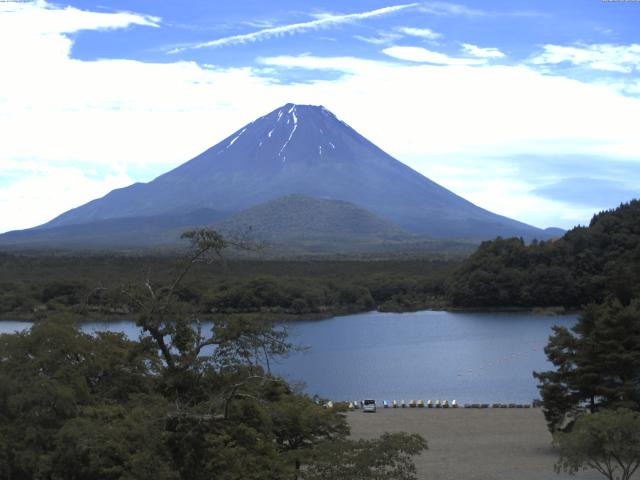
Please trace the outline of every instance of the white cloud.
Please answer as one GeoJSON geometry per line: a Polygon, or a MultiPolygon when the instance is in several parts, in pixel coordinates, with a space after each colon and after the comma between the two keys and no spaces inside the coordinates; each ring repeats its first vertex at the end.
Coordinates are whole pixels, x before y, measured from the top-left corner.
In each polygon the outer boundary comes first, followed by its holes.
{"type": "MultiPolygon", "coordinates": [[[[11,171],[17,179],[5,185],[0,185],[0,209],[3,213],[0,217],[0,232],[32,227],[50,220],[63,212],[96,198],[103,196],[114,189],[129,185],[134,182],[125,172],[111,172],[105,176],[93,176],[86,169],[67,166],[46,166],[39,163],[34,165],[29,162],[23,162],[11,171]]],[[[5,165],[1,165],[3,174],[6,175],[5,165]]]]}
{"type": "Polygon", "coordinates": [[[448,2],[434,1],[427,1],[421,3],[419,10],[424,13],[441,16],[455,16],[478,17],[548,17],[549,13],[531,10],[495,11],[489,11],[472,8],[462,4],[448,2]]]}
{"type": "Polygon", "coordinates": [[[378,45],[385,45],[390,44],[399,39],[403,37],[403,35],[395,33],[387,32],[378,32],[376,37],[368,37],[357,35],[353,37],[357,39],[371,44],[378,45]]]}
{"type": "Polygon", "coordinates": [[[246,34],[234,35],[192,45],[173,49],[168,53],[178,53],[184,50],[217,47],[236,44],[240,44],[259,41],[288,34],[304,32],[304,31],[321,29],[337,25],[389,14],[417,6],[417,3],[408,4],[385,7],[369,11],[351,14],[336,15],[332,14],[325,14],[317,15],[315,20],[275,27],[266,28],[246,34]]]}
{"type": "Polygon", "coordinates": [[[543,46],[543,52],[533,57],[530,62],[537,65],[555,65],[567,62],[574,65],[587,67],[596,70],[623,73],[630,73],[636,70],[640,70],[640,44],[619,45],[609,44],[600,44],[569,46],[548,44],[543,46]]]}
{"type": "Polygon", "coordinates": [[[376,33],[376,36],[372,37],[368,37],[357,35],[353,37],[357,39],[375,45],[388,45],[392,44],[397,40],[406,36],[411,36],[433,41],[443,36],[442,35],[430,29],[426,28],[402,27],[397,27],[392,31],[380,31],[376,33]]]}
{"type": "Polygon", "coordinates": [[[83,30],[104,30],[123,28],[134,25],[158,27],[161,19],[157,17],[128,12],[110,13],[102,13],[82,10],[71,7],[61,9],[41,0],[34,2],[0,2],[0,30],[19,33],[15,27],[16,24],[31,23],[31,28],[37,27],[39,33],[43,35],[50,34],[71,33],[83,30]],[[34,21],[38,25],[33,25],[34,21]]]}
{"type": "MultiPolygon", "coordinates": [[[[640,144],[636,124],[640,114],[640,99],[625,97],[607,85],[593,85],[559,76],[548,76],[526,66],[495,66],[470,58],[482,66],[451,64],[449,57],[434,57],[443,64],[406,64],[389,57],[387,62],[348,57],[286,56],[261,58],[261,68],[232,68],[205,67],[189,62],[155,64],[128,60],[79,61],[69,58],[71,39],[47,22],[51,7],[32,10],[29,17],[9,15],[0,28],[0,122],[2,137],[0,144],[0,230],[32,226],[131,181],[145,181],[188,160],[252,120],[287,102],[322,104],[389,153],[483,207],[543,226],[554,222],[540,222],[542,203],[526,193],[537,185],[523,185],[516,172],[491,160],[524,154],[557,155],[595,154],[634,163],[640,158],[640,144]],[[275,80],[286,67],[340,71],[338,78],[288,85],[275,80]],[[500,182],[514,187],[492,192],[490,187],[498,175],[500,182]],[[18,38],[22,41],[19,49],[3,48],[18,38]],[[446,171],[435,167],[445,164],[452,170],[446,171]]],[[[72,28],[105,28],[122,20],[115,13],[101,18],[85,17],[72,28]]],[[[573,207],[555,203],[548,212],[565,221],[585,221],[573,207]]],[[[63,9],[67,16],[82,17],[80,10],[63,9]]]]}
{"type": "MultiPolygon", "coordinates": [[[[309,55],[289,56],[284,55],[273,57],[260,57],[256,59],[258,63],[272,67],[299,68],[311,70],[333,70],[341,72],[345,74],[360,74],[365,71],[378,69],[382,66],[393,67],[392,61],[387,63],[353,57],[318,57],[309,55]]],[[[286,88],[292,92],[302,87],[293,85],[286,88]]],[[[315,82],[314,85],[328,85],[327,82],[315,82]]]]}
{"type": "Polygon", "coordinates": [[[435,40],[442,37],[442,35],[428,28],[401,27],[397,27],[397,31],[409,36],[413,36],[430,40],[435,40]]]}
{"type": "Polygon", "coordinates": [[[333,108],[337,114],[398,157],[455,153],[462,154],[505,151],[511,153],[526,151],[566,153],[571,152],[589,153],[596,149],[604,150],[615,145],[624,145],[630,159],[632,150],[640,154],[640,140],[635,133],[634,115],[640,114],[640,100],[622,96],[604,86],[594,86],[568,78],[544,75],[526,66],[484,66],[480,68],[467,65],[409,65],[344,57],[282,56],[261,59],[263,64],[281,67],[344,71],[345,75],[337,81],[319,81],[309,85],[282,86],[283,90],[289,92],[297,98],[307,97],[306,103],[321,103],[333,108]],[[389,120],[383,122],[371,115],[372,101],[379,115],[389,120]]]}
{"type": "Polygon", "coordinates": [[[420,11],[431,14],[445,16],[452,15],[469,16],[474,17],[487,15],[487,13],[481,10],[471,8],[464,5],[449,2],[431,1],[423,2],[420,7],[420,11]]]}
{"type": "Polygon", "coordinates": [[[463,49],[466,53],[475,57],[484,58],[502,58],[506,55],[498,49],[493,47],[487,48],[482,48],[472,44],[464,43],[462,45],[463,49]]]}
{"type": "Polygon", "coordinates": [[[522,178],[517,158],[521,154],[535,154],[548,161],[567,155],[594,155],[636,163],[640,157],[640,140],[635,133],[635,117],[640,114],[640,101],[620,95],[606,86],[596,86],[563,77],[545,75],[525,66],[468,66],[404,65],[345,58],[304,57],[262,58],[264,64],[299,68],[343,70],[346,74],[338,81],[317,83],[292,89],[308,103],[323,104],[389,153],[446,187],[486,208],[540,226],[554,225],[568,227],[588,220],[592,213],[571,205],[540,198],[530,193],[541,179],[522,178]]]}
{"type": "Polygon", "coordinates": [[[394,46],[383,49],[382,52],[387,55],[399,59],[414,62],[435,64],[442,65],[481,65],[485,63],[485,60],[477,59],[450,57],[444,54],[426,49],[422,47],[404,46],[394,46]]]}

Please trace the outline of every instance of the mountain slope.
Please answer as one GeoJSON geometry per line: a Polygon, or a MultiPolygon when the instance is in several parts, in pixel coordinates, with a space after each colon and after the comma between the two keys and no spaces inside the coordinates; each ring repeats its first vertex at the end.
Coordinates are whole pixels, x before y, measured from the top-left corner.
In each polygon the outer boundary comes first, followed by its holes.
{"type": "Polygon", "coordinates": [[[226,216],[228,214],[207,209],[201,209],[184,214],[162,215],[143,217],[110,218],[83,223],[44,228],[8,232],[0,236],[0,245],[15,247],[40,249],[45,248],[130,248],[164,246],[177,245],[180,233],[188,228],[200,226],[208,226],[226,216]]]}
{"type": "Polygon", "coordinates": [[[181,248],[185,245],[180,236],[186,229],[204,226],[213,227],[232,240],[247,239],[257,242],[267,242],[260,255],[266,257],[350,254],[407,254],[442,253],[457,254],[470,252],[473,245],[466,243],[434,240],[411,233],[351,203],[337,200],[316,199],[300,195],[288,195],[238,212],[230,216],[222,213],[204,209],[181,215],[118,218],[94,221],[87,223],[12,232],[0,236],[0,244],[6,248],[40,250],[44,249],[135,250],[142,248],[168,249],[181,248]]]}
{"type": "Polygon", "coordinates": [[[278,242],[287,242],[303,240],[334,240],[340,238],[362,241],[377,241],[390,240],[397,241],[415,239],[416,236],[386,221],[351,203],[345,201],[316,199],[300,195],[288,195],[244,210],[217,223],[215,227],[223,232],[241,231],[249,227],[255,239],[278,242]]]}
{"type": "Polygon", "coordinates": [[[184,164],[146,184],[138,183],[111,193],[65,213],[39,228],[50,228],[116,218],[182,214],[199,209],[234,212],[280,197],[293,194],[352,202],[412,232],[447,239],[485,239],[497,236],[522,236],[526,238],[548,238],[548,234],[542,230],[490,212],[478,207],[428,179],[385,153],[323,107],[288,104],[247,125],[213,147],[184,164]]]}

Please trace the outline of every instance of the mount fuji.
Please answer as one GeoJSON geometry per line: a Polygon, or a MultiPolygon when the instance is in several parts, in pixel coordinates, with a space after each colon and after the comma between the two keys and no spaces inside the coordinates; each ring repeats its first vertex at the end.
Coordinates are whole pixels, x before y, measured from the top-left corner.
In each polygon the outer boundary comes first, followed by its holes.
{"type": "Polygon", "coordinates": [[[90,231],[102,231],[107,242],[112,233],[120,244],[146,244],[152,236],[170,241],[166,233],[183,226],[212,223],[251,207],[283,197],[297,195],[352,204],[409,233],[444,240],[480,240],[503,236],[545,239],[557,234],[556,229],[546,231],[483,209],[437,184],[386,153],[322,106],[287,104],[250,123],[191,160],[147,183],[136,183],[66,212],[40,227],[0,236],[0,244],[37,242],[55,237],[57,243],[81,244],[90,231]]]}

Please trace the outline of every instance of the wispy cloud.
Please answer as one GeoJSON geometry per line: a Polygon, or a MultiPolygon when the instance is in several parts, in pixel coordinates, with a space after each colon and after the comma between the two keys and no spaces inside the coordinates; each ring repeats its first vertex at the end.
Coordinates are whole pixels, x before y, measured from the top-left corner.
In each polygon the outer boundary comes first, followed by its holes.
{"type": "Polygon", "coordinates": [[[622,73],[630,73],[634,70],[640,70],[640,44],[621,45],[607,44],[599,44],[567,46],[548,44],[543,47],[543,52],[533,57],[530,62],[537,65],[556,65],[566,62],[578,66],[583,66],[595,70],[622,73]]]}
{"type": "Polygon", "coordinates": [[[439,52],[435,52],[421,47],[405,46],[396,46],[385,48],[382,52],[387,55],[398,59],[403,60],[420,63],[427,63],[441,65],[481,65],[486,63],[487,60],[475,58],[465,58],[451,57],[445,54],[439,52]]]}
{"type": "Polygon", "coordinates": [[[392,31],[380,31],[376,32],[376,36],[364,37],[366,36],[355,35],[354,38],[375,45],[386,45],[391,46],[398,40],[405,37],[410,36],[433,41],[442,37],[442,35],[428,28],[420,28],[399,26],[394,28],[392,31]]]}
{"type": "Polygon", "coordinates": [[[462,4],[438,1],[428,1],[421,3],[419,10],[424,13],[441,16],[455,16],[478,17],[545,17],[549,15],[548,13],[531,10],[499,11],[493,11],[481,10],[476,8],[472,8],[462,4]]]}
{"type": "Polygon", "coordinates": [[[461,4],[446,2],[433,1],[431,2],[425,2],[421,4],[420,9],[421,12],[426,13],[443,16],[453,15],[472,16],[483,16],[487,15],[487,12],[480,10],[471,8],[461,4]]]}
{"type": "Polygon", "coordinates": [[[398,27],[397,30],[398,31],[405,35],[418,37],[431,40],[435,40],[442,37],[442,35],[428,28],[401,27],[398,27]]]}
{"type": "Polygon", "coordinates": [[[498,49],[492,47],[488,48],[484,48],[471,44],[463,43],[462,46],[463,50],[468,54],[480,58],[502,58],[506,55],[498,49]]]}
{"type": "Polygon", "coordinates": [[[353,37],[357,39],[374,45],[385,45],[392,44],[396,40],[403,38],[402,34],[390,32],[378,32],[376,37],[368,37],[357,35],[353,37]]]}
{"type": "Polygon", "coordinates": [[[382,67],[393,68],[393,62],[383,62],[375,60],[369,60],[351,56],[337,57],[319,57],[308,55],[300,55],[294,56],[282,55],[284,56],[264,57],[260,57],[256,59],[257,63],[263,65],[270,67],[277,67],[290,69],[299,68],[309,70],[332,70],[347,74],[370,72],[382,67]]]}
{"type": "Polygon", "coordinates": [[[254,21],[247,21],[241,22],[245,25],[255,28],[263,29],[272,28],[276,25],[275,24],[274,22],[270,20],[258,20],[254,21]]]}
{"type": "Polygon", "coordinates": [[[316,19],[311,21],[266,28],[246,34],[242,34],[230,36],[188,46],[173,49],[168,53],[179,53],[185,50],[218,47],[259,41],[288,34],[298,33],[310,30],[315,30],[332,26],[385,15],[418,6],[418,3],[411,3],[386,7],[364,12],[340,15],[328,14],[316,15],[316,19]]]}
{"type": "MultiPolygon", "coordinates": [[[[639,184],[637,181],[629,183],[622,181],[609,179],[586,177],[570,177],[557,180],[552,183],[535,188],[532,192],[537,195],[554,200],[564,201],[571,204],[582,205],[595,209],[602,205],[614,205],[637,197],[638,193],[637,188],[639,184]]],[[[637,176],[637,165],[634,172],[637,176]]]]}

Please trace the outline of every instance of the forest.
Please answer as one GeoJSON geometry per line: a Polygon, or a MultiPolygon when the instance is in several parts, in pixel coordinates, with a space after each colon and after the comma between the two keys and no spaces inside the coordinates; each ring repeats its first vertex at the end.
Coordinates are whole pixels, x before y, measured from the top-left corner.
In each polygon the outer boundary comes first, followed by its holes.
{"type": "MultiPolygon", "coordinates": [[[[258,314],[265,318],[284,319],[321,318],[376,309],[383,311],[411,311],[423,309],[462,308],[515,308],[560,307],[576,309],[593,302],[600,303],[610,294],[626,302],[640,294],[640,201],[634,200],[615,209],[596,214],[588,226],[575,227],[559,239],[526,243],[520,238],[498,239],[484,242],[468,257],[429,254],[393,257],[278,259],[261,259],[259,251],[248,257],[231,256],[215,265],[197,265],[176,294],[181,301],[190,304],[198,315],[211,318],[217,315],[258,314]]],[[[180,261],[178,254],[128,254],[16,253],[0,253],[0,318],[38,320],[62,311],[80,318],[130,318],[131,312],[123,293],[127,285],[143,281],[153,283],[169,275],[180,261]]]]}
{"type": "Polygon", "coordinates": [[[515,238],[505,239],[500,238],[482,243],[478,250],[462,263],[449,279],[447,287],[447,298],[451,305],[458,307],[537,307],[560,306],[577,309],[592,302],[600,303],[610,294],[626,303],[640,294],[640,201],[634,200],[615,209],[596,214],[587,227],[579,226],[566,233],[561,239],[526,244],[522,239],[515,238]]]}
{"type": "MultiPolygon", "coordinates": [[[[457,265],[457,261],[419,257],[411,259],[377,260],[263,260],[231,259],[212,265],[197,265],[177,293],[181,301],[191,303],[198,315],[211,317],[217,314],[259,313],[264,317],[291,318],[319,318],[345,313],[352,313],[378,309],[388,311],[401,311],[443,307],[445,300],[445,280],[457,265]]],[[[0,254],[0,319],[41,319],[58,312],[65,312],[81,318],[132,318],[127,300],[122,292],[127,285],[142,281],[156,282],[169,275],[180,261],[180,257],[175,255],[138,256],[134,255],[34,255],[0,254]]]]}

